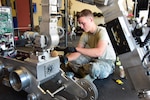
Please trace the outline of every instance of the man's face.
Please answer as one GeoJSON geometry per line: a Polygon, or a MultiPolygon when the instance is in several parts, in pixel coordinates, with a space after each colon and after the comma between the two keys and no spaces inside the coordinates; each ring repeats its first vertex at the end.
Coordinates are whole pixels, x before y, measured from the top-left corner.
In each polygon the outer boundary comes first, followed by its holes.
{"type": "Polygon", "coordinates": [[[80,17],[78,20],[78,22],[80,26],[85,32],[89,32],[91,27],[91,23],[92,21],[91,17],[80,17]]]}

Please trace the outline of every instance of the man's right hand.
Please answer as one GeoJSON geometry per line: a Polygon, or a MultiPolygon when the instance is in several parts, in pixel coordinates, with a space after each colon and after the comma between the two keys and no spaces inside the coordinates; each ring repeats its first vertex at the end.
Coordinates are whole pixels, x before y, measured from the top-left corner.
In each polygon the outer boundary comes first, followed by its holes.
{"type": "Polygon", "coordinates": [[[60,60],[61,63],[66,64],[68,63],[68,58],[65,56],[59,56],[60,60]]]}
{"type": "Polygon", "coordinates": [[[74,47],[66,47],[64,50],[64,52],[65,54],[70,53],[77,52],[76,48],[74,47]]]}

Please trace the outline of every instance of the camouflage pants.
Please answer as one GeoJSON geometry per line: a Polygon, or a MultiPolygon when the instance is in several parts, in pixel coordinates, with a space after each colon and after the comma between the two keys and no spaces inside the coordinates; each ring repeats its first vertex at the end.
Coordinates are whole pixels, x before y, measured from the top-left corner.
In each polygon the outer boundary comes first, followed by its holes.
{"type": "Polygon", "coordinates": [[[106,78],[111,74],[114,72],[115,64],[114,66],[114,61],[105,59],[96,59],[92,58],[82,55],[78,58],[79,59],[73,61],[69,63],[71,65],[69,65],[72,69],[75,72],[79,74],[83,77],[86,77],[84,76],[88,75],[93,79],[102,79],[106,78]]]}

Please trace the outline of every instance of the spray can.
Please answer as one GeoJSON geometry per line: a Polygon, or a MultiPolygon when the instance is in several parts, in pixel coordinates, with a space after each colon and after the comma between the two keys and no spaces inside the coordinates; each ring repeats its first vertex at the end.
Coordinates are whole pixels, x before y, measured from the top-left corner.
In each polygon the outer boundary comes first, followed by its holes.
{"type": "Polygon", "coordinates": [[[119,66],[120,76],[121,78],[125,78],[125,72],[123,66],[119,66]]]}

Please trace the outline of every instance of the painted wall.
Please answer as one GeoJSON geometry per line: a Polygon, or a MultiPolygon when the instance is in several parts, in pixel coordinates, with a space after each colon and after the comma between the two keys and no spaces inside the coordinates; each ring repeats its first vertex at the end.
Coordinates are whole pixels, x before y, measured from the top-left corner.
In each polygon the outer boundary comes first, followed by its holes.
{"type": "MultiPolygon", "coordinates": [[[[70,10],[69,10],[71,15],[74,15],[74,11],[75,13],[80,11],[84,9],[89,9],[93,12],[101,13],[101,10],[99,9],[94,5],[92,5],[84,3],[74,0],[69,0],[69,4],[70,10]]],[[[101,17],[95,17],[95,21],[97,25],[101,23],[104,23],[104,19],[101,17]]]]}
{"type": "Polygon", "coordinates": [[[12,16],[15,17],[16,17],[16,11],[15,7],[14,3],[15,5],[15,0],[10,0],[11,5],[12,9],[12,16]]]}
{"type": "Polygon", "coordinates": [[[32,0],[33,3],[36,3],[37,11],[38,12],[33,13],[34,26],[39,25],[39,18],[42,14],[41,4],[40,6],[41,2],[41,0],[32,0]]]}
{"type": "Polygon", "coordinates": [[[2,5],[1,2],[1,0],[0,1],[0,7],[2,5]]]}

